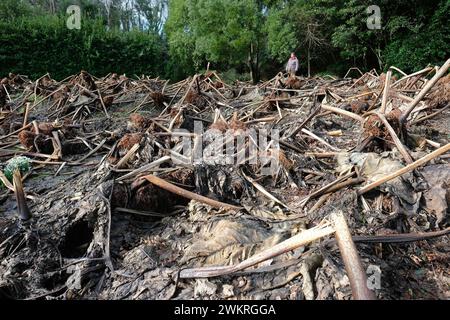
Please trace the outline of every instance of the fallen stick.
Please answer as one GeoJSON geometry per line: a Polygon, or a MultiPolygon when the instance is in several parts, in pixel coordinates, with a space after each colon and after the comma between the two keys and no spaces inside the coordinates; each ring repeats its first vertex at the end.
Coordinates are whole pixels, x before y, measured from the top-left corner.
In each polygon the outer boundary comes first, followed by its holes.
{"type": "Polygon", "coordinates": [[[245,124],[249,124],[261,122],[266,122],[275,120],[279,118],[280,117],[275,117],[271,116],[273,117],[268,117],[256,119],[250,120],[245,122],[245,124]]]}
{"type": "Polygon", "coordinates": [[[329,224],[324,224],[324,225],[312,228],[304,231],[286,240],[243,261],[233,266],[215,266],[198,268],[184,269],[180,271],[180,278],[202,278],[215,277],[234,273],[258,264],[264,261],[290,251],[331,234],[334,232],[334,228],[329,224]]]}
{"type": "Polygon", "coordinates": [[[139,143],[135,143],[130,150],[122,157],[124,158],[120,159],[116,166],[116,169],[120,169],[124,167],[124,166],[135,154],[139,148],[140,147],[139,143]]]}
{"type": "Polygon", "coordinates": [[[307,152],[306,151],[305,156],[310,156],[318,158],[325,158],[334,157],[340,153],[338,152],[307,152]]]}
{"type": "Polygon", "coordinates": [[[6,153],[0,153],[0,157],[22,155],[30,157],[34,157],[45,158],[49,159],[58,160],[58,159],[55,155],[51,155],[39,153],[30,152],[17,150],[18,151],[12,150],[3,150],[1,151],[6,151],[6,153]]]}
{"type": "Polygon", "coordinates": [[[159,115],[160,116],[161,116],[169,109],[173,102],[176,97],[182,88],[182,86],[180,86],[173,97],[171,99],[168,105],[166,105],[166,106],[163,110],[159,115]]]}
{"type": "Polygon", "coordinates": [[[251,183],[254,187],[269,199],[279,204],[288,209],[290,209],[288,206],[271,194],[261,185],[252,179],[253,178],[246,176],[242,170],[241,172],[245,179],[251,183]]]}
{"type": "Polygon", "coordinates": [[[360,122],[364,122],[364,118],[356,114],[339,108],[323,104],[322,103],[321,108],[324,110],[330,111],[341,115],[349,117],[360,122]]]}
{"type": "Polygon", "coordinates": [[[435,148],[440,148],[441,146],[442,145],[434,141],[427,139],[425,139],[425,142],[431,146],[435,148]]]}
{"type": "MultiPolygon", "coordinates": [[[[316,108],[313,107],[313,109],[306,119],[291,133],[285,138],[281,139],[284,140],[293,137],[298,134],[297,133],[301,131],[308,122],[320,111],[320,107],[316,108]]],[[[315,102],[315,97],[314,100],[315,102]]]]}
{"type": "Polygon", "coordinates": [[[386,110],[387,102],[389,97],[390,81],[392,73],[392,72],[393,71],[389,70],[386,75],[386,76],[383,95],[381,108],[380,111],[381,114],[384,114],[386,110]]]}
{"type": "MultiPolygon", "coordinates": [[[[364,74],[354,82],[351,86],[346,89],[346,91],[349,91],[351,89],[357,84],[364,79],[367,75],[367,74],[368,73],[364,74]]],[[[345,76],[344,78],[346,78],[345,76]]],[[[358,70],[359,72],[359,69],[358,70]]]]}
{"type": "Polygon", "coordinates": [[[375,113],[380,119],[383,123],[391,136],[395,144],[399,150],[405,160],[407,164],[409,164],[413,162],[413,160],[411,156],[406,149],[398,137],[396,133],[385,117],[382,113],[375,113]]]}
{"type": "MultiPolygon", "coordinates": [[[[7,194],[9,194],[9,192],[14,192],[15,190],[13,185],[3,173],[0,169],[0,179],[3,183],[4,185],[8,190],[7,189],[7,194]]],[[[32,196],[28,195],[24,196],[28,199],[33,200],[35,199],[32,196]]],[[[22,178],[24,180],[25,178],[26,177],[22,178]]]]}
{"type": "Polygon", "coordinates": [[[2,170],[0,170],[0,179],[3,183],[5,187],[12,191],[14,191],[14,187],[8,179],[4,174],[2,170]]]}
{"type": "Polygon", "coordinates": [[[360,259],[355,245],[353,241],[346,221],[342,212],[332,213],[332,219],[335,232],[336,241],[340,251],[351,286],[353,298],[356,300],[374,300],[375,298],[373,292],[368,289],[367,284],[367,278],[360,259]]]}
{"type": "Polygon", "coordinates": [[[450,107],[450,104],[447,104],[446,106],[433,113],[415,120],[411,122],[411,125],[413,125],[421,122],[431,118],[439,114],[450,107]]]}
{"type": "Polygon", "coordinates": [[[398,98],[403,100],[407,100],[405,101],[410,102],[414,100],[414,99],[399,92],[394,92],[393,95],[398,98]]]}
{"type": "Polygon", "coordinates": [[[4,139],[20,132],[29,128],[32,124],[30,123],[25,126],[10,133],[1,137],[0,136],[0,141],[4,139]]]}
{"type": "Polygon", "coordinates": [[[58,158],[56,159],[58,160],[62,158],[62,146],[61,142],[59,138],[58,132],[54,131],[53,130],[52,135],[53,137],[52,142],[54,150],[52,154],[53,155],[58,158]]]}
{"type": "Polygon", "coordinates": [[[30,103],[27,102],[25,105],[25,110],[24,114],[23,123],[22,127],[25,127],[27,124],[29,112],[30,103]]]}
{"type": "MultiPolygon", "coordinates": [[[[47,99],[64,88],[62,85],[61,87],[60,87],[43,98],[41,99],[42,100],[36,101],[37,99],[35,99],[34,104],[30,107],[29,108],[29,112],[35,108],[36,106],[40,104],[47,99]]],[[[35,92],[35,97],[37,98],[37,96],[35,92]]]]}
{"type": "Polygon", "coordinates": [[[370,92],[366,92],[352,96],[344,99],[344,101],[350,101],[354,100],[363,96],[370,95],[378,92],[376,91],[368,91],[370,92]]]}
{"type": "Polygon", "coordinates": [[[414,99],[408,106],[407,110],[402,114],[400,118],[400,122],[402,126],[406,121],[409,115],[413,110],[416,106],[424,97],[435,84],[447,71],[450,66],[450,59],[448,59],[442,67],[438,70],[434,76],[422,89],[419,93],[414,99]]]}
{"type": "Polygon", "coordinates": [[[361,75],[361,77],[360,78],[366,74],[363,74],[359,68],[355,67],[350,67],[352,68],[349,68],[347,72],[344,76],[343,78],[346,79],[344,78],[348,78],[347,77],[352,70],[354,70],[358,71],[361,75]]]}
{"type": "Polygon", "coordinates": [[[398,68],[394,66],[391,66],[390,69],[392,69],[400,73],[404,76],[408,76],[407,75],[405,72],[398,68]]]}
{"type": "Polygon", "coordinates": [[[144,98],[138,105],[139,106],[137,106],[129,112],[130,114],[133,113],[137,112],[146,102],[148,98],[149,98],[151,94],[147,94],[144,98]]]}
{"type": "Polygon", "coordinates": [[[134,170],[133,171],[118,178],[117,181],[121,181],[125,180],[129,178],[132,178],[139,174],[149,170],[157,166],[170,160],[171,160],[171,156],[164,156],[148,164],[134,170]]]}
{"type": "Polygon", "coordinates": [[[181,188],[160,178],[153,175],[148,175],[143,177],[143,178],[157,186],[163,189],[176,194],[185,198],[198,201],[219,209],[222,208],[237,210],[241,209],[241,207],[236,206],[214,200],[194,193],[181,188]]]}
{"type": "Polygon", "coordinates": [[[365,179],[361,177],[356,177],[358,178],[352,178],[342,182],[336,184],[325,191],[324,190],[324,194],[329,194],[337,191],[348,186],[361,183],[365,181],[365,179]]]}
{"type": "MultiPolygon", "coordinates": [[[[286,142],[287,141],[279,140],[278,139],[279,144],[284,147],[290,149],[299,153],[304,153],[302,152],[304,151],[299,148],[291,144],[286,142]]],[[[274,140],[276,141],[275,138],[274,140]]]]}
{"type": "Polygon", "coordinates": [[[367,185],[363,187],[357,191],[358,195],[363,194],[379,186],[384,183],[404,174],[409,172],[434,159],[450,150],[450,142],[444,146],[438,149],[408,165],[382,178],[367,185]]]}
{"type": "Polygon", "coordinates": [[[190,91],[192,87],[192,86],[196,80],[198,75],[196,73],[193,78],[188,87],[183,97],[179,102],[179,105],[182,106],[190,91]]]}
{"type": "Polygon", "coordinates": [[[8,91],[5,85],[2,85],[4,90],[6,93],[8,97],[9,102],[13,101],[12,100],[8,91]]]}
{"type": "Polygon", "coordinates": [[[337,152],[341,151],[337,148],[331,145],[323,139],[319,137],[310,131],[304,128],[302,128],[301,131],[302,132],[308,135],[314,139],[318,141],[324,145],[328,147],[332,150],[336,152],[337,152]]]}
{"type": "Polygon", "coordinates": [[[291,89],[278,88],[274,87],[266,87],[266,89],[279,91],[286,92],[298,92],[300,93],[310,91],[308,90],[291,89]]]}
{"type": "Polygon", "coordinates": [[[394,83],[393,83],[392,87],[396,87],[399,83],[412,77],[423,74],[433,69],[432,67],[428,67],[424,69],[416,72],[409,75],[407,75],[398,80],[394,83]]]}
{"type": "Polygon", "coordinates": [[[97,89],[98,95],[98,97],[99,99],[104,112],[105,112],[106,117],[109,119],[110,117],[107,110],[106,106],[105,106],[103,98],[99,89],[97,89]]]}
{"type": "MultiPolygon", "coordinates": [[[[450,227],[446,227],[448,228],[442,230],[419,233],[412,232],[414,233],[387,234],[385,235],[366,235],[352,236],[353,242],[358,243],[406,243],[419,241],[428,240],[443,236],[450,234],[450,227]]],[[[336,239],[332,238],[323,242],[322,245],[327,246],[335,243],[336,239]]]]}
{"type": "Polygon", "coordinates": [[[413,233],[393,234],[385,235],[363,236],[352,236],[354,242],[369,243],[402,243],[419,241],[426,240],[447,235],[450,234],[450,227],[443,230],[435,231],[420,233],[413,233]]]}
{"type": "Polygon", "coordinates": [[[96,147],[87,154],[80,159],[72,163],[78,163],[80,164],[85,160],[94,154],[106,143],[107,139],[103,139],[96,147]]]}
{"type": "Polygon", "coordinates": [[[209,82],[207,82],[209,87],[210,88],[212,89],[219,94],[219,95],[224,101],[228,100],[220,93],[220,91],[211,84],[212,82],[212,80],[208,78],[209,82]]]}
{"type": "MultiPolygon", "coordinates": [[[[353,172],[341,177],[340,177],[328,184],[311,193],[299,202],[300,206],[300,207],[304,207],[308,201],[316,197],[328,192],[328,190],[346,180],[352,177],[354,173],[353,172]]],[[[346,184],[342,185],[341,183],[340,188],[347,186],[346,185],[346,184]]],[[[335,188],[334,190],[335,192],[339,189],[335,188]]]]}
{"type": "Polygon", "coordinates": [[[327,194],[323,194],[308,212],[307,214],[310,215],[314,213],[331,195],[331,193],[325,193],[327,194]]]}
{"type": "Polygon", "coordinates": [[[368,108],[367,111],[362,115],[366,116],[367,112],[368,112],[374,109],[378,102],[378,101],[380,98],[384,89],[384,87],[377,92],[375,94],[375,98],[368,108]]]}

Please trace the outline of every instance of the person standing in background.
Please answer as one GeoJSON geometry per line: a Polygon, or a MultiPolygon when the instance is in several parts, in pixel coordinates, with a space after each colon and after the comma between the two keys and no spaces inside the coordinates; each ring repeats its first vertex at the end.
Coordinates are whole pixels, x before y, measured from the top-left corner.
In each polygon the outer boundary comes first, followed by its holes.
{"type": "Polygon", "coordinates": [[[291,56],[287,63],[286,67],[286,71],[289,75],[290,76],[295,76],[299,66],[299,62],[295,54],[296,53],[291,53],[291,56]]]}

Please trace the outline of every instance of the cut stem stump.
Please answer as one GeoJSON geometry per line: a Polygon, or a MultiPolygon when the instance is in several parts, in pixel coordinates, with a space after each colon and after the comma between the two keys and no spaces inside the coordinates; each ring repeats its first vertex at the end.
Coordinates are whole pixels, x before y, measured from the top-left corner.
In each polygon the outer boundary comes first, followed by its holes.
{"type": "Polygon", "coordinates": [[[27,205],[24,191],[22,181],[21,175],[19,169],[16,169],[13,174],[13,181],[14,191],[17,203],[17,205],[19,216],[22,221],[27,221],[27,220],[31,219],[31,213],[27,205]]]}

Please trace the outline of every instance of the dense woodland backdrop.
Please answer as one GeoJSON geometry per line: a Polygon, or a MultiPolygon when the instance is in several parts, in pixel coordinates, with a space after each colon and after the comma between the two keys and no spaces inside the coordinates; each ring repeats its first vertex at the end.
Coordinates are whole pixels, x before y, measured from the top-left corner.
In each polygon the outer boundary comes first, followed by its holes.
{"type": "Polygon", "coordinates": [[[422,68],[428,64],[440,64],[450,56],[450,0],[290,0],[41,0],[0,0],[0,77],[10,72],[25,74],[35,78],[48,72],[58,80],[84,69],[99,77],[111,72],[125,73],[129,76],[145,74],[177,80],[205,69],[209,61],[211,69],[219,70],[226,79],[257,80],[271,77],[282,68],[292,50],[296,52],[301,64],[300,74],[329,73],[342,76],[352,66],[359,67],[362,71],[371,69],[384,70],[393,64],[407,73],[422,68]],[[82,13],[81,30],[66,28],[67,7],[74,4],[79,5],[82,13]],[[369,15],[365,9],[371,5],[378,5],[381,10],[381,29],[370,30],[365,23],[369,15]]]}

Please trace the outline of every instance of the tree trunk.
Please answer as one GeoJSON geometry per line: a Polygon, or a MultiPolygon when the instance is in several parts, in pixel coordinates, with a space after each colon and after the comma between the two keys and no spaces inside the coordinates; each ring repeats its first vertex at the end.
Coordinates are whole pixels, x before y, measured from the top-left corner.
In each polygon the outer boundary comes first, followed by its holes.
{"type": "Polygon", "coordinates": [[[308,73],[308,77],[312,76],[311,75],[310,64],[310,46],[308,46],[307,55],[307,63],[308,73]]]}
{"type": "Polygon", "coordinates": [[[259,81],[258,80],[257,78],[258,78],[256,69],[253,63],[251,61],[248,66],[249,66],[250,76],[252,83],[255,84],[259,81]]]}
{"type": "Polygon", "coordinates": [[[253,42],[250,47],[250,50],[248,58],[248,65],[250,72],[251,81],[255,84],[259,81],[259,64],[257,51],[256,54],[254,48],[253,42]]]}

